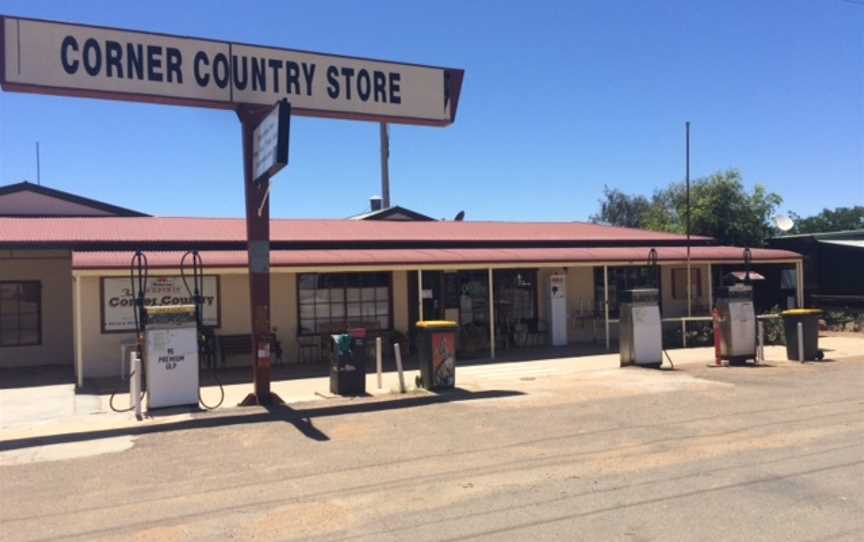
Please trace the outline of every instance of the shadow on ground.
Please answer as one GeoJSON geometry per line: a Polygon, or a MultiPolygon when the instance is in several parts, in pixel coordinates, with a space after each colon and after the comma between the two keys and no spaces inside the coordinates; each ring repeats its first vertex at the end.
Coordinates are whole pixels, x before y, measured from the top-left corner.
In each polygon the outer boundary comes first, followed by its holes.
{"type": "Polygon", "coordinates": [[[315,427],[313,420],[317,418],[418,407],[437,404],[517,396],[525,394],[512,390],[492,390],[473,392],[459,388],[435,394],[427,394],[383,400],[377,400],[299,409],[284,405],[275,406],[253,412],[239,408],[221,411],[197,412],[192,419],[156,424],[33,437],[0,441],[0,452],[38,446],[68,443],[124,436],[135,436],[158,433],[229,426],[241,424],[283,422],[289,423],[308,438],[319,441],[329,441],[329,437],[315,427]]]}
{"type": "Polygon", "coordinates": [[[71,384],[75,384],[75,376],[72,368],[63,366],[40,366],[36,367],[4,368],[0,370],[0,389],[11,389],[31,387],[71,384]]]}
{"type": "MultiPolygon", "coordinates": [[[[581,344],[560,347],[546,346],[512,348],[497,352],[495,359],[491,358],[488,352],[483,351],[469,354],[458,354],[457,367],[464,367],[480,365],[514,363],[603,354],[609,354],[603,345],[581,344]]],[[[330,374],[328,362],[322,361],[317,363],[300,364],[292,362],[276,364],[271,368],[271,378],[273,382],[301,379],[326,377],[330,374]]],[[[224,386],[252,382],[250,359],[245,364],[238,366],[209,368],[203,366],[200,372],[201,386],[211,386],[221,382],[224,386]]],[[[111,378],[89,378],[78,392],[86,394],[105,394],[117,390],[127,390],[129,384],[117,377],[111,378]]],[[[412,354],[404,360],[404,371],[418,370],[419,366],[416,354],[412,354]]],[[[393,372],[397,370],[394,359],[385,356],[382,366],[384,372],[393,372]]],[[[367,361],[366,374],[374,374],[376,370],[374,355],[367,361]]],[[[21,384],[22,388],[28,384],[21,384]]]]}

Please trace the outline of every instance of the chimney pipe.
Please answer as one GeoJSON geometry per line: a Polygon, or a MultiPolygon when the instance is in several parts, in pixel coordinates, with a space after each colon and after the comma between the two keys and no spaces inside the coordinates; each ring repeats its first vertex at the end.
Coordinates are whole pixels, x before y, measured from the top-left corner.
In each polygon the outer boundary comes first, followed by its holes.
{"type": "Polygon", "coordinates": [[[371,196],[370,199],[370,207],[371,211],[378,211],[382,209],[383,205],[383,198],[379,196],[371,196]]]}

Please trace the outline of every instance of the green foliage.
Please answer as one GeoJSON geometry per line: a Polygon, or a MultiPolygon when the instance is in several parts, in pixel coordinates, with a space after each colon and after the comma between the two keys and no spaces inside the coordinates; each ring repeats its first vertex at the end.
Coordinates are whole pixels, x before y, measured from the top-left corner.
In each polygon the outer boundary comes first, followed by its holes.
{"type": "Polygon", "coordinates": [[[651,204],[647,198],[640,195],[630,196],[616,189],[611,189],[604,185],[604,197],[600,200],[601,208],[599,213],[590,217],[592,222],[610,224],[618,226],[637,228],[642,227],[642,218],[649,210],[651,204]]]}
{"type": "MultiPolygon", "coordinates": [[[[713,322],[692,321],[687,324],[687,348],[697,347],[713,346],[714,342],[713,322]]],[[[674,349],[683,347],[681,323],[677,322],[664,322],[662,326],[662,344],[664,349],[674,349]]]]}
{"type": "MultiPolygon", "coordinates": [[[[764,186],[757,184],[750,193],[744,187],[740,172],[736,170],[729,170],[691,181],[690,207],[691,211],[691,234],[714,237],[722,243],[743,246],[762,246],[769,237],[777,233],[770,220],[783,199],[777,194],[768,192],[764,186]]],[[[686,234],[687,210],[686,185],[682,182],[677,182],[654,192],[650,200],[640,195],[631,196],[614,189],[605,188],[599,214],[590,217],[594,222],[686,234]]]]}
{"type": "Polygon", "coordinates": [[[790,217],[794,220],[796,226],[788,233],[795,234],[800,234],[817,233],[864,229],[864,206],[856,206],[854,207],[839,207],[833,210],[828,209],[824,209],[819,213],[810,217],[802,218],[795,213],[790,213],[790,217]]]}
{"type": "MultiPolygon", "coordinates": [[[[782,318],[762,319],[764,331],[764,341],[765,345],[785,345],[785,335],[784,326],[782,318]]],[[[781,310],[779,306],[773,306],[768,312],[768,314],[780,314],[781,310]]]]}
{"type": "Polygon", "coordinates": [[[864,311],[853,308],[846,308],[844,309],[829,309],[824,313],[823,318],[828,329],[834,331],[864,331],[864,311]]]}

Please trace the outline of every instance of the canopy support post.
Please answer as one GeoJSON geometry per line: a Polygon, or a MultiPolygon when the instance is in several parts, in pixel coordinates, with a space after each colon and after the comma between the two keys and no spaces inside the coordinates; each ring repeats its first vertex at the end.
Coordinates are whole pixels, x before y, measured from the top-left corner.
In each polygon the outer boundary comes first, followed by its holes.
{"type": "Polygon", "coordinates": [[[490,354],[492,359],[494,360],[496,356],[495,327],[494,302],[494,293],[493,268],[488,268],[488,289],[489,311],[490,354]]]}
{"type": "Polygon", "coordinates": [[[418,321],[422,322],[424,320],[423,311],[423,278],[422,269],[418,269],[417,273],[418,289],[418,321]]]}
{"type": "Polygon", "coordinates": [[[707,278],[708,310],[710,315],[713,309],[714,305],[713,277],[713,267],[710,262],[707,266],[707,278]]]}
{"type": "Polygon", "coordinates": [[[603,265],[604,289],[603,288],[604,295],[604,310],[605,332],[606,351],[609,351],[611,347],[610,336],[609,306],[608,285],[608,265],[603,265]]]}
{"type": "Polygon", "coordinates": [[[797,261],[796,264],[796,301],[798,308],[804,308],[804,276],[803,261],[797,261]]]}

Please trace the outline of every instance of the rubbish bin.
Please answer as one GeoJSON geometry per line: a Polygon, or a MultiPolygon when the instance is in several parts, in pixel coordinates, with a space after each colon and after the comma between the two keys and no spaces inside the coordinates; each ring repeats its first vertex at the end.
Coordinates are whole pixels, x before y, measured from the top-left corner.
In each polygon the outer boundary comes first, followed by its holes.
{"type": "Polygon", "coordinates": [[[331,335],[330,368],[330,391],[335,394],[342,395],[365,395],[366,360],[365,329],[355,329],[345,333],[331,335]]]}
{"type": "Polygon", "coordinates": [[[416,324],[418,340],[418,355],[420,371],[420,385],[424,388],[431,390],[447,389],[455,387],[455,379],[456,338],[458,330],[458,323],[451,321],[421,321],[416,324]]]}
{"type": "Polygon", "coordinates": [[[780,313],[783,319],[787,354],[787,360],[799,361],[798,338],[797,325],[800,321],[803,325],[803,340],[804,360],[814,360],[823,358],[818,348],[819,317],[823,311],[819,309],[790,309],[780,313]]]}

